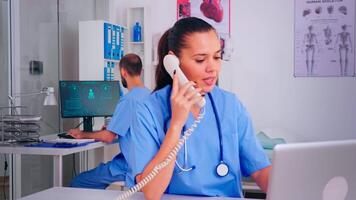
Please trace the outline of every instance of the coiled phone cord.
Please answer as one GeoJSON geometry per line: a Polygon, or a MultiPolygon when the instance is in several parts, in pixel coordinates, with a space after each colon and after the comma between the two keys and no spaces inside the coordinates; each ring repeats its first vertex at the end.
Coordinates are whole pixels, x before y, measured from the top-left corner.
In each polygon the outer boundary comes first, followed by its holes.
{"type": "Polygon", "coordinates": [[[123,200],[127,199],[135,193],[142,189],[145,185],[149,183],[161,170],[170,164],[170,163],[178,153],[181,148],[184,144],[185,142],[193,132],[204,116],[205,112],[205,108],[202,108],[197,118],[189,129],[186,130],[183,135],[179,140],[175,147],[171,151],[167,157],[164,161],[156,165],[150,173],[143,179],[137,184],[133,187],[126,191],[117,198],[117,200],[123,200]]]}

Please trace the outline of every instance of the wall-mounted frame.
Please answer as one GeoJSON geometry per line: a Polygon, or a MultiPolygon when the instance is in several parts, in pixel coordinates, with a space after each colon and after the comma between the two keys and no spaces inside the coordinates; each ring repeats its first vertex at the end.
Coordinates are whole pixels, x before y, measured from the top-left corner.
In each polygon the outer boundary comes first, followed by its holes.
{"type": "Polygon", "coordinates": [[[340,76],[345,77],[355,76],[355,16],[355,0],[295,0],[295,9],[294,52],[294,77],[317,77],[340,76]]]}
{"type": "Polygon", "coordinates": [[[230,0],[177,0],[177,20],[186,17],[197,17],[202,19],[206,21],[215,27],[219,34],[230,34],[230,0]]]}
{"type": "Polygon", "coordinates": [[[222,55],[223,59],[227,61],[230,60],[232,50],[227,48],[234,46],[231,44],[226,44],[232,41],[230,37],[231,31],[231,4],[230,0],[177,0],[177,20],[187,17],[197,17],[202,19],[206,21],[214,27],[217,31],[219,35],[221,41],[222,51],[222,55]]]}

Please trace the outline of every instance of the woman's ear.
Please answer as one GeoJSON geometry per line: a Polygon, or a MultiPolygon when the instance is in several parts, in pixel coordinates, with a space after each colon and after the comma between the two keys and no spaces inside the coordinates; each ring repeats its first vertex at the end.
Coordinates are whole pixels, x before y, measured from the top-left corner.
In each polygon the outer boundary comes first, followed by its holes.
{"type": "Polygon", "coordinates": [[[173,55],[175,55],[173,51],[169,51],[168,54],[173,55]]]}

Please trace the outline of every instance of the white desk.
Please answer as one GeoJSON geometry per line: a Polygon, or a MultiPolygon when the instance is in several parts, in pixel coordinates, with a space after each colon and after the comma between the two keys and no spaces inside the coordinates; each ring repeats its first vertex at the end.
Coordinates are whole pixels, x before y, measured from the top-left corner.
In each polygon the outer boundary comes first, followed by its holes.
{"type": "MultiPolygon", "coordinates": [[[[95,142],[84,146],[68,148],[53,148],[31,147],[25,147],[22,145],[9,145],[5,146],[0,144],[0,154],[9,154],[12,160],[21,161],[21,155],[44,155],[53,156],[53,186],[58,187],[63,186],[62,178],[63,172],[63,156],[64,156],[80,152],[87,152],[85,151],[101,148],[107,145],[112,145],[110,144],[106,144],[102,142],[95,142]]],[[[20,169],[14,169],[12,169],[16,172],[11,175],[14,176],[10,179],[14,180],[13,184],[13,188],[10,192],[10,196],[13,199],[17,199],[21,197],[21,180],[20,169]]],[[[16,166],[15,166],[15,168],[20,168],[16,166]]]]}
{"type": "MultiPolygon", "coordinates": [[[[106,190],[84,189],[74,188],[58,187],[54,187],[22,198],[19,200],[49,200],[47,199],[56,200],[76,200],[80,199],[87,200],[115,200],[123,191],[106,190]]],[[[185,196],[177,195],[164,195],[162,199],[165,200],[196,200],[204,198],[202,197],[185,196]]],[[[210,197],[205,199],[214,200],[220,200],[224,199],[229,200],[242,200],[242,198],[230,198],[214,197],[210,197]]],[[[143,193],[137,193],[129,199],[136,200],[144,200],[143,193]]]]}

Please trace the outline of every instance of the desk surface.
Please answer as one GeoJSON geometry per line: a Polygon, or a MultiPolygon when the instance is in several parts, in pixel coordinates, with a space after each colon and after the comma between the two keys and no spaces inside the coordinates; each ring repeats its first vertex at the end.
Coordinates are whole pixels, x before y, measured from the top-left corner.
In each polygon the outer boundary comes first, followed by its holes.
{"type": "MultiPolygon", "coordinates": [[[[82,146],[67,148],[56,148],[34,147],[26,147],[25,148],[23,144],[0,144],[0,154],[15,154],[34,155],[52,155],[63,156],[71,154],[103,147],[107,145],[115,144],[115,142],[108,144],[101,142],[97,141],[99,142],[95,142],[82,146]]],[[[50,135],[43,136],[39,139],[52,139],[57,138],[57,134],[54,134],[50,135]]]]}
{"type": "MultiPolygon", "coordinates": [[[[80,199],[87,200],[99,200],[97,199],[106,200],[115,200],[119,195],[123,191],[107,190],[85,189],[73,188],[59,187],[55,187],[22,198],[19,200],[49,200],[47,199],[56,200],[76,200],[80,199]]],[[[183,196],[175,195],[164,195],[162,199],[167,200],[195,200],[202,199],[202,197],[183,196]]],[[[224,199],[229,200],[243,200],[240,198],[228,198],[210,197],[205,199],[216,200],[220,200],[224,199]]],[[[135,200],[143,200],[144,198],[142,193],[137,193],[130,199],[135,200]]]]}
{"type": "Polygon", "coordinates": [[[37,155],[55,155],[62,156],[71,154],[88,150],[99,148],[107,145],[109,145],[102,142],[94,142],[83,146],[68,148],[54,148],[34,147],[25,147],[22,145],[0,145],[0,154],[18,154],[37,155]]]}

